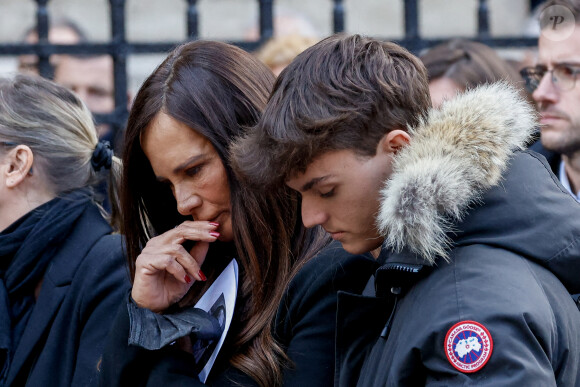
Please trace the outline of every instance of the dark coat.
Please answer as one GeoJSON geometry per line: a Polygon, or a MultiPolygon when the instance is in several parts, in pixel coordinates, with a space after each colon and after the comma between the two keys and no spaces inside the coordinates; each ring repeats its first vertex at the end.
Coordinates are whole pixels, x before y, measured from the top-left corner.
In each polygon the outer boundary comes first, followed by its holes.
{"type": "Polygon", "coordinates": [[[538,153],[545,157],[553,173],[557,176],[559,176],[559,171],[561,159],[561,155],[555,152],[548,150],[544,148],[540,140],[536,140],[532,145],[530,145],[529,149],[538,153]]]}
{"type": "MultiPolygon", "coordinates": [[[[580,245],[570,246],[569,235],[564,232],[559,242],[556,221],[549,222],[554,226],[552,233],[542,227],[523,227],[515,213],[529,206],[522,187],[533,187],[541,192],[544,200],[551,196],[568,197],[548,175],[545,166],[527,153],[516,158],[501,188],[494,189],[484,196],[485,205],[475,208],[458,228],[462,231],[455,237],[449,263],[441,262],[434,268],[421,268],[427,272],[423,277],[420,272],[401,284],[404,273],[399,268],[417,266],[417,256],[408,252],[388,253],[383,269],[393,273],[376,275],[375,288],[387,296],[381,298],[353,296],[357,304],[346,294],[341,295],[339,307],[341,313],[353,315],[355,310],[374,309],[366,318],[376,319],[376,307],[383,312],[383,324],[375,324],[373,337],[368,338],[370,352],[360,373],[359,386],[385,386],[456,385],[475,384],[479,386],[517,385],[566,386],[580,385],[580,316],[565,287],[545,266],[559,273],[571,291],[578,291],[580,266],[580,245]],[[447,359],[445,349],[446,335],[454,324],[465,320],[478,322],[487,328],[494,340],[490,360],[477,372],[465,373],[455,369],[447,359]],[[564,252],[552,262],[530,259],[523,252],[543,252],[547,250],[534,243],[543,244],[546,240],[541,233],[558,245],[569,247],[571,255],[564,252]],[[507,236],[520,233],[519,241],[527,241],[519,246],[516,239],[498,240],[501,235],[507,236]],[[395,297],[389,290],[394,287],[401,288],[401,293],[395,297]],[[386,317],[392,313],[391,321],[386,329],[386,317]]],[[[577,208],[570,200],[561,201],[559,208],[551,206],[555,218],[577,208]]],[[[361,313],[359,323],[341,329],[367,333],[373,331],[366,326],[365,314],[361,313]]],[[[340,386],[354,386],[355,375],[343,376],[340,386]]],[[[349,360],[359,368],[361,358],[349,360]]],[[[340,348],[351,347],[350,343],[339,343],[340,348]]],[[[580,232],[580,222],[576,226],[580,232]]]]}
{"type": "MultiPolygon", "coordinates": [[[[336,307],[336,296],[338,291],[361,292],[370,276],[379,265],[370,255],[353,255],[346,253],[338,243],[332,243],[303,267],[292,281],[278,309],[274,324],[274,335],[283,347],[294,366],[284,372],[284,386],[333,386],[335,356],[334,358],[336,307]]],[[[129,333],[129,320],[126,308],[122,308],[111,332],[103,358],[100,375],[100,385],[109,387],[116,386],[188,386],[203,385],[192,370],[192,354],[170,347],[155,351],[149,351],[127,345],[129,333]]],[[[254,386],[258,384],[245,374],[223,363],[214,365],[206,384],[214,386],[254,386]]]]}
{"type": "Polygon", "coordinates": [[[86,386],[96,374],[96,369],[114,314],[127,291],[129,284],[120,235],[111,235],[112,230],[95,206],[90,206],[82,215],[73,231],[52,260],[44,277],[38,299],[14,356],[7,380],[8,386],[86,386]]]}
{"type": "Polygon", "coordinates": [[[473,95],[446,108],[431,120],[442,120],[436,125],[428,121],[416,148],[411,144],[385,192],[378,223],[395,233],[410,226],[398,239],[387,238],[382,253],[385,263],[375,274],[373,296],[339,294],[339,314],[352,315],[359,310],[358,320],[340,329],[359,332],[356,338],[338,336],[337,352],[340,360],[338,386],[465,386],[580,386],[580,314],[569,294],[580,291],[580,204],[565,191],[543,158],[533,152],[514,152],[515,145],[509,143],[529,116],[526,109],[518,115],[519,104],[502,95],[502,90],[495,90],[490,97],[473,95]],[[424,230],[434,230],[438,227],[442,234],[430,235],[424,230]],[[397,211],[390,211],[388,199],[392,199],[397,211]],[[497,101],[499,111],[488,110],[497,101]],[[489,142],[490,132],[498,143],[489,142]],[[464,147],[463,140],[476,142],[464,147]],[[447,139],[455,146],[446,149],[447,139]],[[418,170],[425,179],[413,176],[418,170]]]}

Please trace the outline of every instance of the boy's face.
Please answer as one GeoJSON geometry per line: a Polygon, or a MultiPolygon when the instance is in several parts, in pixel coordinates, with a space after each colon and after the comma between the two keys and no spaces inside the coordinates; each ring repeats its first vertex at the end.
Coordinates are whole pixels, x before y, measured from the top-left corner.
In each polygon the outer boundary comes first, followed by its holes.
{"type": "Polygon", "coordinates": [[[377,230],[375,223],[375,217],[378,212],[380,203],[380,191],[392,171],[391,165],[394,152],[386,150],[379,146],[376,155],[372,157],[362,157],[349,150],[329,151],[316,158],[308,167],[305,173],[295,175],[285,182],[289,187],[301,193],[302,197],[302,214],[304,225],[309,228],[320,224],[333,238],[341,242],[345,250],[353,254],[359,254],[375,250],[380,247],[384,239],[377,230]]]}

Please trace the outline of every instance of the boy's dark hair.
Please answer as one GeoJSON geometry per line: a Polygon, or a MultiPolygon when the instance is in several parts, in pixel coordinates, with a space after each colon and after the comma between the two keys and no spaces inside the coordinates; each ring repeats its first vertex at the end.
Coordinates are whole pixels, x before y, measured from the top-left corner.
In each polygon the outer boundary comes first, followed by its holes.
{"type": "Polygon", "coordinates": [[[391,130],[416,126],[431,106],[426,69],[418,58],[396,44],[360,36],[338,34],[327,38],[301,53],[278,77],[265,112],[257,125],[232,150],[235,162],[252,183],[261,186],[286,180],[295,173],[303,172],[314,159],[327,151],[351,149],[362,156],[373,156],[381,138],[391,130]]]}

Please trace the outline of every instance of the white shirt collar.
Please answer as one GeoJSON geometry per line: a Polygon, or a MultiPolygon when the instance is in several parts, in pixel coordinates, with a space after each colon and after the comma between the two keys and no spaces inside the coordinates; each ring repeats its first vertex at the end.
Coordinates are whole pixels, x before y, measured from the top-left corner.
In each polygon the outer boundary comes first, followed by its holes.
{"type": "Polygon", "coordinates": [[[576,200],[580,202],[580,195],[576,195],[572,190],[571,186],[565,171],[564,161],[563,160],[560,162],[559,171],[559,179],[561,183],[564,187],[576,200]]]}

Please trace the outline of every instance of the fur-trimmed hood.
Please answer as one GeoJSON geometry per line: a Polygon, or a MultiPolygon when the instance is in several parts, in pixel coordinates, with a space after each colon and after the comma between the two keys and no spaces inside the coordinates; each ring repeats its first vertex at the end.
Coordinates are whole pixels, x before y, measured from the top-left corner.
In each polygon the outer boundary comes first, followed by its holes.
{"type": "Polygon", "coordinates": [[[438,256],[447,259],[452,242],[449,235],[456,231],[457,223],[464,219],[469,209],[480,202],[485,192],[499,184],[514,152],[525,147],[537,125],[535,112],[513,87],[501,82],[476,88],[444,103],[440,109],[432,109],[425,120],[415,128],[410,128],[411,143],[396,155],[393,164],[393,172],[382,191],[382,202],[376,223],[385,237],[385,246],[396,251],[407,249],[423,258],[429,264],[433,264],[438,256]]]}

